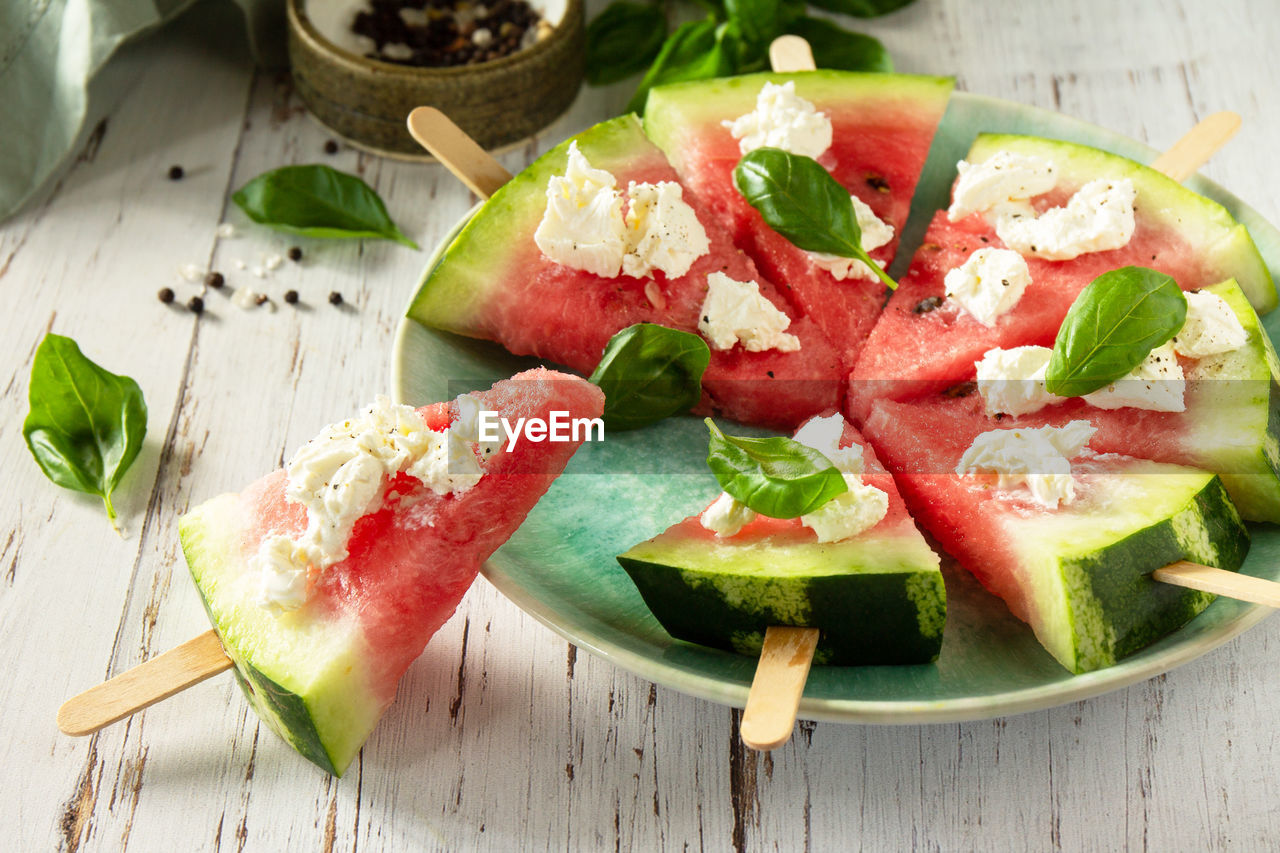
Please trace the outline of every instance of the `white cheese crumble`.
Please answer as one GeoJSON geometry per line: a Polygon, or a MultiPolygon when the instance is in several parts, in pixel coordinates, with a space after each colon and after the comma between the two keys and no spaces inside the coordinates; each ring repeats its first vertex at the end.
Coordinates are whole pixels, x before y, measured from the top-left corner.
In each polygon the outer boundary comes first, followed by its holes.
{"type": "Polygon", "coordinates": [[[218,238],[227,239],[231,239],[238,236],[238,232],[234,224],[229,222],[219,223],[214,232],[218,238]]]}
{"type": "Polygon", "coordinates": [[[535,243],[546,257],[557,263],[604,277],[615,277],[619,274],[626,249],[626,224],[623,214],[623,197],[616,187],[616,180],[610,172],[592,167],[573,142],[569,146],[565,175],[551,177],[546,192],[547,206],[534,235],[535,243]]]}
{"type": "Polygon", "coordinates": [[[962,456],[956,468],[957,474],[990,473],[998,475],[997,489],[1010,490],[1026,485],[1034,502],[1055,510],[1060,504],[1069,504],[1075,499],[1075,482],[1071,472],[1070,460],[1081,453],[1096,430],[1088,421],[1075,420],[1060,428],[1046,427],[1035,429],[998,429],[979,434],[962,456]]]}
{"type": "Polygon", "coordinates": [[[844,473],[843,478],[849,490],[832,499],[813,512],[800,517],[803,524],[814,531],[820,543],[836,542],[856,536],[878,524],[888,512],[888,494],[880,489],[863,482],[858,474],[844,473]]]}
{"type": "MultiPolygon", "coordinates": [[[[879,219],[867,204],[856,196],[850,195],[857,224],[861,233],[860,245],[864,251],[870,252],[887,244],[893,239],[894,229],[892,225],[879,219]]],[[[858,278],[875,281],[879,278],[862,260],[818,252],[807,252],[815,265],[830,272],[835,279],[841,281],[851,278],[858,278]]],[[[883,268],[884,264],[879,261],[875,261],[883,268]]]]}
{"type": "Polygon", "coordinates": [[[945,294],[986,327],[993,327],[1001,315],[1012,309],[1022,297],[1031,280],[1029,270],[1024,257],[1009,249],[983,248],[975,251],[962,265],[947,272],[944,280],[945,294]]]}
{"type": "Polygon", "coordinates": [[[1135,228],[1134,204],[1137,190],[1129,179],[1098,179],[1085,184],[1069,200],[1066,206],[1049,209],[1037,216],[1028,209],[1002,211],[997,215],[996,233],[1006,245],[1021,253],[1052,260],[1070,260],[1082,254],[1121,248],[1129,243],[1135,228]]]}
{"type": "Polygon", "coordinates": [[[1067,399],[1047,391],[1045,379],[1047,366],[1052,355],[1051,348],[1036,346],[1022,346],[1009,349],[996,348],[987,351],[981,360],[975,363],[978,393],[983,397],[987,414],[993,416],[1001,413],[1016,416],[1033,412],[1050,405],[1061,403],[1067,399]]]}
{"type": "Polygon", "coordinates": [[[194,283],[203,280],[204,274],[201,267],[193,263],[184,263],[179,267],[178,272],[181,278],[188,282],[194,283]]]}
{"type": "Polygon", "coordinates": [[[353,418],[329,426],[295,453],[287,468],[286,500],[306,507],[307,527],[297,540],[281,535],[268,536],[247,563],[261,578],[261,604],[283,610],[296,609],[306,602],[310,577],[346,558],[349,539],[356,521],[379,507],[388,478],[404,470],[440,495],[465,492],[484,474],[467,435],[455,430],[432,431],[413,407],[395,404],[381,395],[370,408],[353,418]]]}
{"type": "Polygon", "coordinates": [[[861,474],[864,468],[862,447],[855,443],[845,447],[840,446],[846,422],[841,414],[833,414],[825,417],[814,417],[805,422],[795,434],[793,440],[820,452],[838,469],[844,473],[861,474]]]}
{"type": "Polygon", "coordinates": [[[1053,164],[1038,157],[1000,150],[982,163],[975,164],[962,160],[957,163],[958,177],[954,190],[952,203],[948,210],[948,219],[954,222],[974,213],[985,212],[1008,202],[1029,199],[1054,189],[1057,179],[1053,164]]]}
{"type": "Polygon", "coordinates": [[[700,515],[700,523],[706,529],[726,538],[736,535],[744,526],[754,520],[758,514],[723,491],[719,497],[700,515]]]}
{"type": "Polygon", "coordinates": [[[1187,300],[1187,312],[1185,324],[1172,341],[1178,354],[1188,358],[1197,359],[1235,350],[1247,343],[1249,336],[1228,303],[1218,295],[1207,291],[1184,293],[1187,300]]]}
{"type": "Polygon", "coordinates": [[[1145,360],[1126,376],[1082,398],[1091,404],[1101,409],[1113,409],[1129,407],[1158,411],[1179,412],[1185,411],[1184,393],[1185,389],[1184,373],[1178,362],[1174,344],[1170,341],[1152,350],[1145,360]]]}
{"type": "Polygon", "coordinates": [[[686,274],[695,261],[709,251],[710,243],[705,230],[699,221],[694,210],[682,199],[682,187],[675,182],[663,181],[656,184],[630,182],[627,193],[631,203],[626,216],[626,251],[622,259],[622,273],[638,278],[650,277],[654,269],[660,270],[670,279],[686,274]]]}
{"type": "Polygon", "coordinates": [[[795,154],[818,158],[831,146],[833,135],[832,125],[829,117],[816,109],[813,103],[795,94],[794,80],[780,85],[766,82],[758,94],[755,109],[731,121],[721,122],[739,142],[740,153],[744,155],[758,148],[765,147],[779,148],[795,154]]]}
{"type": "Polygon", "coordinates": [[[245,310],[249,310],[257,306],[258,293],[246,284],[236,289],[231,299],[232,303],[238,307],[245,310]]]}
{"type": "Polygon", "coordinates": [[[800,341],[796,336],[784,333],[790,324],[790,318],[762,295],[756,281],[739,282],[720,272],[713,272],[707,276],[708,291],[700,310],[699,330],[715,350],[728,350],[740,342],[746,351],[755,352],[774,349],[784,352],[797,351],[800,347],[800,341]]]}

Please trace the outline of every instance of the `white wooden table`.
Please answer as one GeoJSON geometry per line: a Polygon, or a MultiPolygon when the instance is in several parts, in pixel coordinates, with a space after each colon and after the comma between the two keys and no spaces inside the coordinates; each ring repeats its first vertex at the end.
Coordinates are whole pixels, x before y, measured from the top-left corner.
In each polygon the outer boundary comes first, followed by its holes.
{"type": "MultiPolygon", "coordinates": [[[[271,166],[318,161],[357,172],[378,189],[407,232],[429,248],[474,201],[441,167],[395,163],[347,150],[325,155],[326,132],[306,117],[286,78],[251,68],[237,32],[236,12],[208,3],[155,39],[125,51],[110,73],[135,80],[130,94],[104,119],[58,187],[0,228],[4,402],[0,450],[6,482],[0,498],[0,643],[7,675],[0,683],[0,848],[94,850],[739,849],[1273,849],[1280,840],[1280,673],[1280,620],[1270,619],[1244,637],[1166,676],[1090,701],[999,720],[935,726],[804,725],[789,745],[766,758],[744,750],[736,738],[737,712],[654,686],[571,647],[479,581],[402,683],[397,701],[343,780],[322,775],[261,726],[226,675],[85,740],[59,735],[53,717],[63,699],[208,627],[179,551],[174,521],[187,506],[244,484],[277,465],[320,428],[387,389],[392,334],[426,256],[387,243],[302,244],[306,256],[263,281],[233,267],[293,244],[256,229],[219,241],[214,226],[231,217],[229,192],[271,166]],[[89,356],[140,381],[150,408],[147,445],[118,494],[127,535],[115,535],[97,502],[58,489],[42,478],[20,437],[32,354],[48,329],[75,337],[89,356]],[[215,292],[203,317],[157,302],[156,289],[172,285],[183,303],[196,289],[176,276],[186,262],[270,292],[279,309],[243,311],[215,292]],[[303,295],[296,309],[279,299],[291,287],[303,295]],[[186,168],[184,181],[166,179],[170,164],[186,168]],[[339,311],[325,301],[333,289],[347,300],[339,311]]],[[[962,88],[1060,110],[1164,147],[1200,117],[1223,107],[1242,113],[1245,128],[1206,171],[1273,220],[1280,220],[1278,6],[1242,1],[1019,3],[922,0],[910,9],[865,26],[888,44],[901,70],[958,74],[962,88]]],[[[500,158],[514,172],[552,143],[617,110],[629,93],[627,85],[583,92],[573,110],[540,138],[500,158]]]]}

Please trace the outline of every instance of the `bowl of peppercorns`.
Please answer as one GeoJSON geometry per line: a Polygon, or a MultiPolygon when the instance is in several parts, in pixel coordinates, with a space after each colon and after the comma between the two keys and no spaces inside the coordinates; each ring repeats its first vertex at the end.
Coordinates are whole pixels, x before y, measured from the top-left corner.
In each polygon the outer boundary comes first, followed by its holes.
{"type": "Polygon", "coordinates": [[[355,145],[386,155],[428,160],[406,131],[405,118],[415,106],[436,106],[488,150],[503,147],[533,135],[567,110],[582,82],[585,35],[583,0],[287,0],[289,52],[296,89],[309,110],[320,122],[355,145]]]}

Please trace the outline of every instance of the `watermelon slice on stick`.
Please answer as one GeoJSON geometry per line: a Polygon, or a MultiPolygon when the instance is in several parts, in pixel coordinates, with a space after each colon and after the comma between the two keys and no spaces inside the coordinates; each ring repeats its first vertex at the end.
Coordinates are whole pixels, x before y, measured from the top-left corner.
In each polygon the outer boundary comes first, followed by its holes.
{"type": "Polygon", "coordinates": [[[604,405],[601,391],[583,379],[539,368],[495,384],[491,390],[416,409],[381,401],[361,416],[329,427],[295,456],[287,471],[276,471],[237,493],[214,498],[189,511],[179,522],[183,551],[215,630],[65,704],[58,725],[70,734],[85,734],[231,665],[251,705],[270,726],[305,757],[330,773],[341,775],[394,697],[399,679],[439,627],[450,617],[484,562],[515,530],[581,444],[581,433],[564,440],[480,443],[470,436],[482,411],[509,420],[597,419],[604,405]],[[160,695],[138,695],[143,687],[160,695]]]}

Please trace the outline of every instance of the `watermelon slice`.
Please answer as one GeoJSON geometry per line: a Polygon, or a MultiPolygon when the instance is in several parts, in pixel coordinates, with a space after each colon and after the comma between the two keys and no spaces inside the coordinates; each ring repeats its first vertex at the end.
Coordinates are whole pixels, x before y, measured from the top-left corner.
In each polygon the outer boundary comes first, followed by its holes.
{"type": "MultiPolygon", "coordinates": [[[[356,521],[348,547],[349,557],[323,571],[303,606],[282,613],[259,604],[261,574],[250,570],[249,561],[266,538],[282,533],[297,538],[307,525],[306,509],[285,499],[286,474],[278,470],[240,492],[213,498],[185,514],[178,523],[183,549],[196,586],[250,704],[279,735],[308,759],[330,773],[342,774],[394,697],[398,681],[432,635],[449,618],[484,562],[514,531],[568,461],[579,442],[520,442],[514,451],[500,450],[483,463],[484,475],[468,491],[440,496],[406,473],[386,481],[381,507],[356,521]]],[[[580,379],[537,368],[476,395],[481,407],[514,421],[518,416],[548,419],[554,410],[576,417],[599,417],[604,399],[598,388],[580,379]]],[[[457,415],[457,404],[439,403],[418,410],[432,431],[444,429],[457,415]]]]}
{"type": "Polygon", "coordinates": [[[863,429],[891,470],[915,519],[957,560],[1031,626],[1042,645],[1067,669],[1079,673],[1110,665],[1178,628],[1210,604],[1211,595],[1159,583],[1149,578],[1153,569],[1183,559],[1235,571],[1248,551],[1249,536],[1217,475],[1191,468],[1089,451],[1071,461],[1076,493],[1075,501],[1052,510],[1023,496],[1026,490],[1000,490],[989,479],[955,474],[958,462],[977,436],[994,426],[965,400],[941,397],[909,402],[876,401],[863,429]]]}
{"type": "Polygon", "coordinates": [[[1065,262],[1026,257],[1031,282],[1018,303],[989,328],[944,298],[944,276],[980,248],[1005,246],[980,212],[950,223],[945,210],[936,213],[920,247],[864,347],[851,376],[848,407],[856,421],[866,417],[875,398],[903,399],[930,394],[973,377],[974,365],[988,349],[1030,345],[1051,346],[1067,310],[1084,287],[1101,273],[1126,265],[1146,266],[1171,275],[1184,290],[1199,289],[1233,277],[1259,312],[1276,306],[1276,292],[1267,268],[1247,231],[1220,205],[1194,193],[1160,173],[1122,157],[1071,143],[1025,136],[980,135],[965,159],[980,164],[1001,150],[1042,158],[1057,167],[1058,188],[1036,200],[1036,208],[1060,205],[1077,189],[1094,178],[1129,178],[1137,191],[1134,235],[1124,248],[1085,254],[1065,262]]]}
{"type": "Polygon", "coordinates": [[[815,662],[836,665],[927,663],[938,658],[947,604],[938,558],[911,521],[891,477],[860,434],[846,423],[839,445],[862,448],[863,482],[888,494],[888,513],[874,526],[851,538],[822,544],[800,518],[784,520],[758,516],[733,535],[724,538],[703,527],[699,514],[688,518],[617,557],[657,619],[673,637],[746,655],[759,655],[766,627],[780,625],[822,628],[815,662]]]}
{"type": "Polygon", "coordinates": [[[738,141],[722,123],[751,112],[765,83],[794,85],[795,93],[831,118],[833,143],[818,159],[844,187],[868,205],[877,218],[893,226],[893,239],[870,254],[887,265],[893,261],[918,178],[955,81],[948,78],[822,70],[788,74],[768,73],[667,85],[649,91],[643,124],[651,139],[666,152],[688,189],[716,215],[731,224],[734,241],[837,346],[847,372],[885,302],[882,283],[859,278],[839,280],[771,228],[735,189],[732,173],[742,155],[738,141]]]}
{"type": "Polygon", "coordinates": [[[696,333],[710,273],[720,272],[737,281],[757,281],[765,298],[792,318],[786,332],[800,339],[799,350],[747,352],[741,346],[714,351],[704,378],[704,408],[744,422],[790,428],[812,414],[837,405],[842,391],[838,357],[817,325],[797,314],[731,241],[712,213],[687,196],[710,240],[710,249],[683,276],[669,279],[659,270],[649,280],[625,276],[606,278],[555,263],[544,256],[532,237],[547,207],[546,190],[551,177],[564,174],[572,141],[592,166],[612,173],[621,188],[632,182],[678,181],[664,155],[648,141],[634,115],[606,121],[551,149],[503,187],[474,216],[423,281],[408,316],[428,326],[471,337],[498,341],[514,354],[532,354],[585,373],[592,372],[612,334],[642,321],[696,333]]]}

